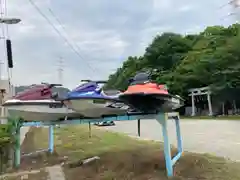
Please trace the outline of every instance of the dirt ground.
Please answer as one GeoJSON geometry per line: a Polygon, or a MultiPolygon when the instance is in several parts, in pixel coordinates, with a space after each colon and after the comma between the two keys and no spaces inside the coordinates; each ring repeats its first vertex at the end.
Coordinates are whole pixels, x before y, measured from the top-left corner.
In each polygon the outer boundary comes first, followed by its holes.
{"type": "Polygon", "coordinates": [[[9,174],[5,176],[0,177],[0,179],[5,180],[47,180],[48,178],[48,172],[47,172],[43,169],[42,169],[38,171],[33,171],[25,172],[17,173],[9,174]]]}
{"type": "MultiPolygon", "coordinates": [[[[37,153],[30,156],[23,156],[21,159],[21,167],[20,165],[19,171],[26,170],[31,170],[43,168],[48,166],[52,166],[57,164],[61,164],[63,161],[59,155],[55,152],[52,154],[50,154],[46,152],[40,152],[42,153],[37,153]]],[[[36,138],[36,134],[41,134],[43,129],[41,128],[37,128],[33,127],[35,128],[30,128],[29,132],[26,135],[26,137],[21,147],[21,155],[31,153],[36,151],[39,150],[34,144],[36,144],[38,143],[35,138],[36,138]]],[[[39,141],[48,141],[47,136],[44,135],[43,138],[40,138],[39,141]]],[[[42,150],[43,148],[47,149],[47,146],[43,147],[42,146],[42,150]]]]}
{"type": "MultiPolygon", "coordinates": [[[[74,126],[66,127],[57,128],[55,134],[55,153],[52,155],[46,153],[42,153],[34,156],[24,157],[22,159],[20,170],[30,170],[43,168],[47,166],[51,166],[57,164],[63,164],[63,170],[65,174],[65,180],[72,180],[80,179],[93,180],[150,180],[167,180],[165,166],[164,153],[163,155],[162,146],[158,143],[150,141],[140,141],[117,133],[109,132],[93,128],[92,136],[90,138],[88,130],[85,126],[74,126]],[[88,164],[74,168],[69,167],[68,163],[87,158],[93,156],[99,156],[100,159],[88,164]]],[[[240,163],[238,163],[227,161],[222,158],[214,157],[209,155],[205,155],[186,152],[180,160],[176,164],[174,168],[174,176],[173,180],[240,180],[240,163]]],[[[43,148],[47,148],[48,128],[31,128],[22,146],[22,152],[27,153],[43,148]]],[[[37,177],[28,177],[28,179],[40,180],[39,178],[43,179],[47,177],[45,170],[41,176],[35,174],[37,177]]],[[[175,153],[174,149],[172,153],[175,153]]]]}

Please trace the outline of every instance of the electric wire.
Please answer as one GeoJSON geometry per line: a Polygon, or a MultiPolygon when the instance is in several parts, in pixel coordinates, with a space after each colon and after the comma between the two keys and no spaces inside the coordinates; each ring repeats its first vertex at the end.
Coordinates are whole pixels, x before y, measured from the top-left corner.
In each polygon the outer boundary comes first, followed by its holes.
{"type": "Polygon", "coordinates": [[[231,16],[235,16],[236,23],[238,23],[240,19],[240,15],[239,11],[240,5],[240,1],[238,0],[230,0],[229,2],[219,7],[219,9],[221,9],[228,6],[232,6],[232,8],[233,12],[229,13],[225,16],[220,19],[223,20],[231,16]]]}
{"type": "Polygon", "coordinates": [[[49,24],[56,32],[64,41],[69,47],[78,57],[84,61],[89,68],[90,69],[94,72],[94,69],[84,60],[82,56],[69,41],[55,26],[51,21],[41,10],[32,0],[28,0],[31,4],[37,11],[49,24]]]}
{"type": "MultiPolygon", "coordinates": [[[[49,6],[48,9],[48,10],[50,13],[58,23],[59,25],[63,30],[65,34],[69,37],[70,37],[70,36],[66,29],[62,24],[63,24],[61,20],[60,22],[60,20],[49,6]]],[[[80,47],[75,43],[74,42],[72,39],[73,38],[69,38],[73,43],[75,47],[76,47],[78,51],[82,51],[80,47]]],[[[89,64],[89,66],[91,66],[93,71],[95,72],[98,71],[89,64]]],[[[82,55],[81,55],[83,59],[87,59],[82,55]]]]}

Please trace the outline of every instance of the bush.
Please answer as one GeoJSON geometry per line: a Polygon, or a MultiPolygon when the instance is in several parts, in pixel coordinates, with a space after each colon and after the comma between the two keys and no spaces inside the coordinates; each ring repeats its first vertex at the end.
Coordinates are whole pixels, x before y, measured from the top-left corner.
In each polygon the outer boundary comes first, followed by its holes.
{"type": "Polygon", "coordinates": [[[21,125],[20,121],[12,119],[8,119],[8,123],[6,124],[0,124],[0,173],[4,172],[10,165],[11,169],[13,164],[11,160],[14,159],[14,151],[16,139],[15,135],[19,129],[20,131],[19,126],[21,126],[21,125]]]}

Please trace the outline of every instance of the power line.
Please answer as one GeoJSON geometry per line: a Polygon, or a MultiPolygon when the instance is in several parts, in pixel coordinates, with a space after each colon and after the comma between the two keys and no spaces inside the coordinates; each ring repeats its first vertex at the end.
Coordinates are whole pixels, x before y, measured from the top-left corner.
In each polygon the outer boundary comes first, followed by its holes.
{"type": "Polygon", "coordinates": [[[229,2],[229,6],[230,4],[233,8],[233,12],[232,15],[236,15],[235,16],[237,23],[239,22],[240,18],[239,16],[240,14],[239,10],[240,6],[240,1],[238,0],[232,0],[229,2]]]}
{"type": "MultiPolygon", "coordinates": [[[[53,11],[49,6],[48,9],[48,10],[50,13],[55,19],[58,23],[65,33],[65,35],[66,33],[68,37],[70,37],[69,34],[66,29],[62,24],[63,24],[53,11]]],[[[74,42],[71,37],[70,41],[71,40],[79,52],[80,50],[81,52],[81,48],[75,43],[74,42]]],[[[86,62],[89,66],[91,66],[91,69],[94,71],[96,71],[96,69],[92,67],[92,66],[86,62]]],[[[83,55],[81,55],[82,57],[82,59],[84,59],[83,55]]]]}
{"type": "Polygon", "coordinates": [[[239,22],[240,18],[240,0],[230,0],[229,2],[221,6],[219,9],[221,9],[225,7],[231,5],[229,6],[233,6],[232,7],[233,12],[228,13],[228,15],[220,19],[224,19],[230,16],[235,16],[237,24],[239,22]]]}
{"type": "Polygon", "coordinates": [[[76,55],[84,61],[88,66],[92,71],[94,71],[91,66],[87,63],[84,60],[81,55],[68,40],[65,36],[62,35],[62,34],[55,26],[50,20],[40,9],[32,0],[28,0],[38,12],[51,26],[56,32],[59,36],[63,38],[63,39],[76,55]]]}

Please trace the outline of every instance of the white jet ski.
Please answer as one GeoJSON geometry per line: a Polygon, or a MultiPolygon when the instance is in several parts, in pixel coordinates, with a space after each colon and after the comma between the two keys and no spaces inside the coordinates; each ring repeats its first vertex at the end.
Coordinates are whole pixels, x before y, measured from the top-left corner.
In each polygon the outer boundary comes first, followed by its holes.
{"type": "Polygon", "coordinates": [[[80,115],[72,110],[68,108],[60,101],[55,100],[53,100],[57,98],[57,94],[52,95],[52,90],[51,92],[52,87],[57,86],[57,84],[42,84],[38,85],[34,85],[28,89],[22,92],[21,92],[11,99],[4,102],[2,106],[6,108],[8,112],[8,116],[13,117],[21,118],[25,121],[53,121],[62,120],[66,119],[66,117],[69,119],[76,118],[80,117],[80,115]]]}
{"type": "Polygon", "coordinates": [[[72,90],[64,100],[65,105],[77,112],[85,117],[92,118],[99,118],[105,116],[122,115],[127,113],[128,107],[128,106],[124,104],[119,101],[118,96],[122,92],[118,91],[103,91],[101,87],[100,88],[99,84],[107,83],[104,81],[96,81],[84,80],[82,81],[87,81],[87,83],[85,83],[72,90]]]}

